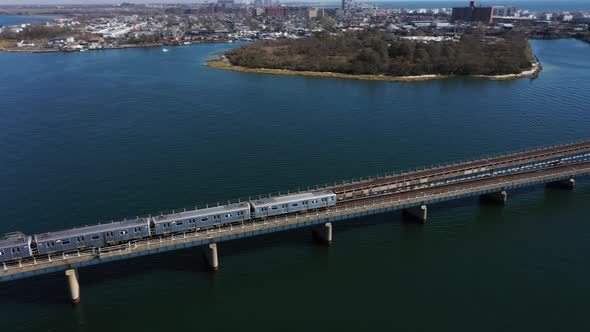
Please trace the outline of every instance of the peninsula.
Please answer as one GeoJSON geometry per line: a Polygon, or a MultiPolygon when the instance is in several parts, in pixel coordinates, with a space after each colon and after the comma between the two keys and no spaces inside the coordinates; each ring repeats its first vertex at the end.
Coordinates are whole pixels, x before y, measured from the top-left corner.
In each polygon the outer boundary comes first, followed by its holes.
{"type": "Polygon", "coordinates": [[[405,81],[427,80],[452,76],[465,76],[486,77],[494,79],[509,79],[535,76],[541,68],[535,60],[525,35],[510,32],[499,36],[487,36],[479,29],[474,30],[456,37],[438,36],[393,37],[379,30],[354,31],[337,34],[321,33],[305,39],[265,41],[258,43],[245,45],[223,53],[219,59],[209,61],[206,65],[216,68],[259,73],[336,77],[374,80],[405,81]]]}

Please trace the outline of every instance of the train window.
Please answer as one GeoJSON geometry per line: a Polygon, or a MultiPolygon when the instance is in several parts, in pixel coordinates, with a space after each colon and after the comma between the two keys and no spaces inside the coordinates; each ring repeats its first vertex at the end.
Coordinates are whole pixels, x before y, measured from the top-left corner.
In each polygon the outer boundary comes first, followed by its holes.
{"type": "Polygon", "coordinates": [[[298,203],[294,203],[293,202],[292,207],[297,207],[298,205],[298,203]]]}
{"type": "Polygon", "coordinates": [[[276,206],[272,206],[271,209],[274,210],[278,209],[278,207],[276,206]]]}
{"type": "Polygon", "coordinates": [[[4,252],[2,251],[0,251],[0,256],[3,256],[4,254],[4,252]]]}
{"type": "Polygon", "coordinates": [[[176,225],[179,226],[183,225],[183,222],[182,221],[178,221],[177,220],[176,225]]]}
{"type": "Polygon", "coordinates": [[[65,239],[63,240],[62,241],[62,245],[65,245],[70,244],[70,240],[69,239],[65,239]]]}
{"type": "Polygon", "coordinates": [[[315,204],[317,203],[317,200],[312,200],[312,203],[315,204]]]}
{"type": "Polygon", "coordinates": [[[206,217],[202,218],[201,219],[202,222],[205,222],[209,219],[206,217]]]}
{"type": "Polygon", "coordinates": [[[120,235],[124,235],[128,233],[126,232],[128,231],[124,230],[120,232],[120,235]]]}
{"type": "Polygon", "coordinates": [[[95,240],[99,239],[99,235],[95,235],[97,234],[91,236],[92,241],[93,240],[95,240]]]}
{"type": "Polygon", "coordinates": [[[230,218],[231,217],[231,213],[227,213],[229,214],[226,214],[226,218],[230,218]]]}

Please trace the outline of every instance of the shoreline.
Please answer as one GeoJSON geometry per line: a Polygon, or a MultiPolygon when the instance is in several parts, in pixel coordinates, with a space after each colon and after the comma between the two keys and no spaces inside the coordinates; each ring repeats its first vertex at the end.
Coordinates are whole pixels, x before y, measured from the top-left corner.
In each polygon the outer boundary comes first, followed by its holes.
{"type": "MultiPolygon", "coordinates": [[[[13,53],[26,53],[30,54],[39,53],[76,53],[81,52],[78,50],[73,50],[55,49],[51,48],[47,49],[38,49],[16,48],[4,48],[0,47],[0,52],[13,53]]],[[[87,49],[84,51],[101,51],[121,49],[136,48],[148,48],[169,46],[171,47],[184,46],[188,45],[171,45],[160,43],[157,44],[151,44],[135,45],[133,44],[121,45],[114,47],[103,48],[97,49],[87,49]]]]}
{"type": "Polygon", "coordinates": [[[235,71],[249,73],[279,75],[301,76],[314,77],[325,77],[374,81],[407,82],[421,82],[456,77],[468,77],[499,81],[506,81],[524,78],[529,78],[533,79],[537,77],[542,69],[542,65],[538,62],[533,62],[530,69],[517,74],[497,75],[467,75],[463,76],[451,75],[438,75],[434,74],[415,76],[403,76],[367,75],[358,75],[330,72],[298,71],[282,69],[258,68],[250,68],[231,64],[222,54],[219,58],[207,60],[203,65],[209,67],[217,69],[235,71]]]}

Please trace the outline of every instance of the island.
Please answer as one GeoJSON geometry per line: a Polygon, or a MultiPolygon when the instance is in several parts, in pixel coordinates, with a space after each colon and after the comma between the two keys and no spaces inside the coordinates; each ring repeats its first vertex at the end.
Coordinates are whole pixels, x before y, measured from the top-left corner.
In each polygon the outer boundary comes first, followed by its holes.
{"type": "Polygon", "coordinates": [[[403,81],[417,81],[456,76],[470,76],[497,79],[511,79],[523,77],[534,77],[540,71],[541,67],[533,55],[526,35],[512,32],[493,36],[486,36],[485,31],[475,29],[470,32],[455,36],[425,36],[395,37],[378,30],[351,31],[338,34],[319,33],[309,38],[290,40],[264,41],[245,45],[222,53],[219,58],[208,61],[206,65],[214,68],[260,73],[315,76],[326,76],[357,79],[403,81]]]}

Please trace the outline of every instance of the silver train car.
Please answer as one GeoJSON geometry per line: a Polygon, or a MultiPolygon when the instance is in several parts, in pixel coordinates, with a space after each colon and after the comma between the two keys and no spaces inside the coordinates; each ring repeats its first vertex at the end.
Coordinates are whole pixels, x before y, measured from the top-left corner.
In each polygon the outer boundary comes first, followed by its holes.
{"type": "Polygon", "coordinates": [[[155,235],[163,235],[173,233],[181,232],[194,229],[203,229],[221,225],[250,220],[250,203],[237,203],[228,205],[190,211],[167,215],[158,216],[152,218],[155,228],[155,235]]]}
{"type": "Polygon", "coordinates": [[[31,247],[32,241],[32,236],[19,236],[17,237],[4,239],[0,240],[0,262],[4,262],[26,258],[31,257],[32,255],[31,247]]]}
{"type": "Polygon", "coordinates": [[[284,214],[306,211],[306,210],[322,208],[336,205],[336,195],[333,191],[324,190],[290,195],[278,197],[261,199],[251,202],[252,212],[253,218],[262,218],[284,214]]]}
{"type": "Polygon", "coordinates": [[[221,206],[154,217],[139,218],[105,224],[93,225],[56,232],[50,232],[38,235],[28,236],[19,233],[15,236],[0,240],[0,262],[4,262],[22,259],[36,255],[41,255],[71,251],[84,248],[103,247],[156,236],[209,228],[256,219],[323,208],[336,205],[336,195],[333,191],[323,190],[270,198],[266,198],[250,202],[237,203],[221,206]]]}
{"type": "Polygon", "coordinates": [[[71,229],[63,231],[46,233],[38,235],[34,235],[34,240],[39,254],[46,254],[74,250],[82,248],[95,247],[102,247],[132,240],[141,239],[150,235],[150,227],[149,218],[138,218],[105,224],[101,224],[71,229]]]}

